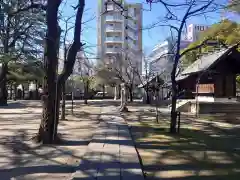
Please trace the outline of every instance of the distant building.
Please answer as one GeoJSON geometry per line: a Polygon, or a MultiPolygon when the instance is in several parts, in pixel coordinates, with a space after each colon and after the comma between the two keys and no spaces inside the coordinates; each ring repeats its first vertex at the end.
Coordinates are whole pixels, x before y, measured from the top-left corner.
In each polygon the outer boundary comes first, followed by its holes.
{"type": "Polygon", "coordinates": [[[91,76],[93,73],[93,66],[92,64],[87,57],[84,51],[79,51],[76,56],[76,61],[74,66],[73,75],[77,75],[86,76],[86,75],[91,76]]]}
{"type": "Polygon", "coordinates": [[[124,0],[116,0],[116,2],[121,3],[126,10],[126,11],[121,12],[122,9],[115,3],[109,0],[98,0],[98,20],[97,24],[98,38],[98,57],[105,62],[108,63],[117,58],[115,57],[121,55],[120,59],[124,61],[126,59],[130,60],[132,64],[136,64],[140,73],[142,70],[142,7],[141,3],[129,3],[124,0]]]}
{"type": "Polygon", "coordinates": [[[193,42],[197,40],[198,40],[199,36],[200,33],[208,29],[210,26],[206,25],[192,24],[190,24],[187,29],[187,40],[193,42]]]}
{"type": "Polygon", "coordinates": [[[192,42],[188,40],[182,40],[180,44],[180,48],[181,50],[187,48],[189,44],[193,43],[192,42]]]}
{"type": "MultiPolygon", "coordinates": [[[[169,38],[167,40],[161,43],[154,47],[151,53],[148,58],[150,59],[150,63],[149,68],[150,66],[149,72],[153,73],[154,74],[161,74],[164,72],[170,72],[168,71],[172,69],[173,58],[173,54],[176,49],[176,47],[174,47],[174,45],[176,41],[169,38]]],[[[206,25],[190,24],[187,29],[187,31],[185,35],[185,38],[181,40],[180,47],[180,49],[184,49],[191,43],[195,41],[199,38],[199,34],[209,28],[210,27],[206,25]]],[[[166,75],[166,79],[164,79],[165,81],[169,80],[170,76],[170,74],[166,75]]]]}
{"type": "MultiPolygon", "coordinates": [[[[89,60],[86,55],[84,51],[79,51],[76,56],[76,60],[74,66],[72,75],[74,76],[87,75],[87,74],[91,75],[93,73],[92,66],[91,62],[89,60]]],[[[60,49],[60,56],[59,60],[58,69],[59,73],[63,70],[64,64],[63,52],[60,49]]]]}
{"type": "MultiPolygon", "coordinates": [[[[93,75],[93,66],[87,57],[84,51],[79,51],[76,56],[76,60],[74,66],[72,75],[68,78],[73,79],[75,79],[75,77],[89,76],[93,75]]],[[[84,84],[78,80],[79,81],[74,81],[74,83],[70,86],[73,86],[69,89],[72,89],[67,93],[73,92],[73,93],[75,97],[79,97],[82,95],[80,94],[84,92],[84,84]]],[[[60,55],[58,69],[58,70],[60,74],[64,66],[63,52],[61,51],[60,50],[60,55]]]]}
{"type": "MultiPolygon", "coordinates": [[[[148,58],[150,62],[149,63],[149,74],[152,76],[160,75],[161,79],[166,83],[170,82],[171,80],[171,73],[173,65],[174,59],[174,54],[176,50],[176,45],[175,47],[176,42],[175,40],[171,40],[169,37],[167,40],[161,43],[154,47],[148,58]]],[[[183,49],[187,47],[191,42],[186,40],[182,40],[180,44],[180,49],[183,49]]],[[[169,92],[169,90],[167,89],[161,89],[160,98],[162,99],[166,97],[169,92]]]]}
{"type": "MultiPolygon", "coordinates": [[[[150,62],[149,65],[149,72],[152,74],[157,75],[155,74],[161,75],[163,80],[166,82],[170,81],[170,72],[171,72],[174,59],[174,53],[176,49],[174,41],[168,39],[162,43],[155,46],[148,58],[150,62]]],[[[191,43],[190,41],[182,40],[180,45],[180,49],[184,49],[185,48],[191,43]]]]}

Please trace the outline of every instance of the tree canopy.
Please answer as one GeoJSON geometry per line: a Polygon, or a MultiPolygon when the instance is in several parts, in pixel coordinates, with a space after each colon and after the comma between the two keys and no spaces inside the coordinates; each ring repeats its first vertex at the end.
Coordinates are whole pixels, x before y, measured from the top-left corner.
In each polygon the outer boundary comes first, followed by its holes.
{"type": "Polygon", "coordinates": [[[44,40],[46,29],[45,15],[46,13],[40,9],[31,9],[24,11],[20,11],[31,1],[27,0],[2,0],[0,3],[0,15],[1,21],[0,44],[4,45],[0,48],[0,63],[4,63],[9,65],[7,75],[7,79],[13,81],[24,82],[22,81],[39,80],[43,77],[43,66],[41,60],[43,56],[43,50],[44,40]]]}
{"type": "Polygon", "coordinates": [[[33,62],[22,63],[16,62],[18,63],[10,63],[9,65],[8,80],[14,81],[18,83],[29,81],[36,81],[41,82],[41,81],[43,78],[44,74],[43,65],[41,61],[31,61],[33,62]]]}
{"type": "MultiPolygon", "coordinates": [[[[228,46],[230,46],[236,44],[240,42],[240,25],[239,23],[228,20],[223,20],[218,23],[214,24],[208,29],[199,35],[199,40],[190,44],[185,50],[188,49],[192,48],[200,44],[205,40],[207,39],[215,41],[220,43],[220,42],[228,46]]],[[[194,62],[202,53],[206,53],[210,51],[213,51],[216,47],[216,46],[208,45],[204,45],[202,48],[194,50],[189,52],[182,58],[182,62],[183,66],[188,65],[194,62]]],[[[217,45],[218,48],[221,44],[217,45]]]]}

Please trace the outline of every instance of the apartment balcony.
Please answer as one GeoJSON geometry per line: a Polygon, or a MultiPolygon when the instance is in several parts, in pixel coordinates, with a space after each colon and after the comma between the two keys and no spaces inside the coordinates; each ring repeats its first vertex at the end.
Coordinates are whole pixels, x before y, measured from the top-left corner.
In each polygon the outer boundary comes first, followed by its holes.
{"type": "Polygon", "coordinates": [[[127,34],[130,39],[134,40],[138,40],[138,36],[128,31],[128,33],[127,34]]]}
{"type": "Polygon", "coordinates": [[[114,8],[114,4],[108,4],[107,7],[107,11],[114,11],[115,9],[114,8]]]}
{"type": "Polygon", "coordinates": [[[123,42],[122,38],[118,37],[106,37],[105,43],[123,43],[123,42]]]}
{"type": "Polygon", "coordinates": [[[138,31],[138,27],[137,24],[135,24],[132,20],[128,20],[127,24],[129,28],[130,28],[136,31],[137,29],[138,31]]]}
{"type": "Polygon", "coordinates": [[[135,45],[130,45],[127,47],[131,50],[135,51],[135,52],[139,50],[139,48],[135,45]]]}
{"type": "Polygon", "coordinates": [[[107,26],[106,28],[106,32],[121,32],[124,30],[121,28],[117,27],[107,26]]]}
{"type": "Polygon", "coordinates": [[[120,15],[119,17],[113,16],[109,16],[111,15],[107,16],[106,17],[106,22],[123,22],[123,17],[120,15]]]}
{"type": "Polygon", "coordinates": [[[105,51],[107,53],[114,54],[123,52],[122,51],[122,49],[120,48],[115,48],[117,47],[113,48],[106,48],[105,51]]]}
{"type": "Polygon", "coordinates": [[[132,13],[128,13],[128,15],[127,15],[129,19],[135,20],[139,20],[137,19],[139,18],[132,13]]]}

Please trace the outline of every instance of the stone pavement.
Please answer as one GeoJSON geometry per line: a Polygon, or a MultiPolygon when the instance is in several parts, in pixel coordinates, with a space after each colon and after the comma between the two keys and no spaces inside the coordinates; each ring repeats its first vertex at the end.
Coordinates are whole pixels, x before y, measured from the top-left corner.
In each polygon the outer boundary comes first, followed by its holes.
{"type": "Polygon", "coordinates": [[[127,125],[124,120],[115,113],[115,115],[106,114],[106,112],[102,111],[106,115],[101,115],[101,120],[98,128],[92,140],[88,146],[87,152],[84,156],[75,172],[70,179],[75,180],[79,179],[84,180],[144,180],[144,178],[137,153],[127,125]]]}

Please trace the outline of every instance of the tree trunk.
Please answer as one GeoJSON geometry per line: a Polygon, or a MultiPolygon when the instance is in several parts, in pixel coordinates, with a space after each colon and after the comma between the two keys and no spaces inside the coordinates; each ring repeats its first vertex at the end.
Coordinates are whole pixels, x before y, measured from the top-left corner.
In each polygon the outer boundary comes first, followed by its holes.
{"type": "Polygon", "coordinates": [[[122,98],[121,97],[121,85],[118,85],[118,99],[122,98]]]}
{"type": "Polygon", "coordinates": [[[24,100],[25,98],[25,88],[23,83],[22,86],[22,93],[20,98],[24,100]]]}
{"type": "Polygon", "coordinates": [[[117,100],[117,85],[115,85],[114,90],[114,100],[117,100]]]}
{"type": "Polygon", "coordinates": [[[88,104],[88,100],[87,102],[88,98],[88,88],[89,84],[88,79],[86,83],[84,83],[84,104],[88,104]]]}
{"type": "Polygon", "coordinates": [[[2,63],[0,78],[0,106],[6,106],[7,104],[7,98],[8,94],[7,89],[7,80],[8,64],[6,63],[2,63]]]}
{"type": "Polygon", "coordinates": [[[121,84],[121,101],[120,112],[128,112],[127,103],[127,97],[126,88],[125,84],[121,84]]]}
{"type": "Polygon", "coordinates": [[[17,99],[18,92],[17,91],[17,83],[15,81],[14,86],[14,101],[18,100],[17,99]]]}
{"type": "Polygon", "coordinates": [[[34,81],[36,87],[34,93],[34,99],[37,100],[39,95],[38,90],[38,84],[36,80],[35,79],[35,83],[34,81]]]}
{"type": "Polygon", "coordinates": [[[149,86],[147,85],[145,90],[146,92],[146,104],[150,104],[150,99],[149,90],[149,86]]]}
{"type": "Polygon", "coordinates": [[[156,91],[155,98],[155,102],[156,116],[156,121],[158,124],[159,115],[158,111],[159,97],[159,91],[156,91]]]}
{"type": "MultiPolygon", "coordinates": [[[[7,87],[7,78],[8,68],[8,64],[7,62],[3,62],[2,64],[0,78],[0,106],[7,106],[7,100],[8,96],[7,87]]],[[[5,37],[3,39],[3,48],[4,54],[8,54],[9,52],[9,41],[10,27],[11,25],[10,20],[10,16],[7,16],[6,20],[6,24],[5,37]]]]}
{"type": "Polygon", "coordinates": [[[13,92],[12,94],[13,87],[13,83],[10,83],[10,94],[9,99],[11,99],[12,101],[13,97],[13,92]]]}
{"type": "Polygon", "coordinates": [[[62,97],[61,112],[61,120],[65,120],[65,110],[66,98],[66,94],[65,81],[64,84],[62,86],[62,97]]]}
{"type": "Polygon", "coordinates": [[[133,91],[132,87],[129,87],[129,96],[130,102],[133,102],[133,91]]]}
{"type": "Polygon", "coordinates": [[[74,92],[72,90],[71,95],[71,113],[73,116],[74,111],[73,113],[74,103],[74,92]]]}
{"type": "Polygon", "coordinates": [[[45,144],[57,143],[59,140],[57,136],[57,131],[59,120],[59,115],[60,99],[60,95],[61,89],[59,85],[56,89],[56,83],[53,83],[54,85],[48,86],[53,88],[51,92],[42,96],[42,103],[43,109],[42,114],[42,118],[38,134],[38,138],[37,141],[42,143],[45,144]],[[55,85],[55,89],[53,86],[55,85]],[[57,89],[57,93],[56,91],[57,89]]]}
{"type": "Polygon", "coordinates": [[[59,111],[60,97],[61,87],[58,81],[57,74],[58,55],[57,54],[59,48],[58,43],[60,36],[61,31],[58,25],[58,17],[57,17],[59,5],[60,5],[60,1],[48,1],[47,16],[47,26],[46,41],[44,53],[45,53],[44,60],[44,66],[46,74],[45,74],[43,87],[42,104],[43,109],[42,112],[42,118],[39,129],[37,137],[37,141],[45,144],[49,144],[57,142],[57,129],[59,118],[59,111]]]}
{"type": "Polygon", "coordinates": [[[150,104],[150,97],[149,92],[146,92],[146,97],[147,95],[146,102],[148,104],[150,104]]]}
{"type": "Polygon", "coordinates": [[[177,116],[176,108],[177,94],[177,84],[175,78],[175,73],[173,78],[172,76],[172,100],[171,115],[170,131],[170,133],[176,133],[177,131],[176,132],[177,116]]]}
{"type": "Polygon", "coordinates": [[[105,87],[104,83],[102,87],[103,95],[103,100],[105,97],[105,87]]]}
{"type": "Polygon", "coordinates": [[[82,46],[80,39],[81,39],[81,27],[83,11],[84,11],[85,0],[78,0],[79,4],[77,7],[77,11],[74,30],[74,40],[69,49],[68,54],[67,60],[64,64],[62,73],[58,77],[57,74],[58,57],[57,53],[59,48],[59,43],[61,31],[60,27],[58,25],[58,11],[61,1],[59,0],[52,1],[48,1],[47,8],[47,27],[46,40],[44,62],[44,66],[46,73],[44,80],[42,101],[43,105],[42,118],[38,134],[38,141],[42,141],[43,144],[58,142],[57,132],[57,128],[59,120],[59,115],[60,97],[61,89],[63,84],[72,73],[74,64],[76,59],[76,55],[82,46]]]}

